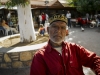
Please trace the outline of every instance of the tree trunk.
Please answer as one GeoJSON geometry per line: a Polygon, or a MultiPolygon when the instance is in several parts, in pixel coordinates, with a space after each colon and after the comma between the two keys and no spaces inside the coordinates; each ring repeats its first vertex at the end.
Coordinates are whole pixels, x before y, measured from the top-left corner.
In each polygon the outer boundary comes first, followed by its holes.
{"type": "Polygon", "coordinates": [[[20,5],[19,7],[18,5],[18,19],[20,34],[20,41],[23,42],[31,42],[35,40],[36,40],[35,32],[33,22],[31,10],[31,8],[30,4],[25,6],[24,7],[20,5]]]}

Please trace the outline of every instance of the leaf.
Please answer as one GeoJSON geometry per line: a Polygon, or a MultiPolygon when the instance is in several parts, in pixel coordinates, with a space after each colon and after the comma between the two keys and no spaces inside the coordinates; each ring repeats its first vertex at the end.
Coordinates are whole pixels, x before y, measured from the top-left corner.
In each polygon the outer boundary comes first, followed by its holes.
{"type": "Polygon", "coordinates": [[[10,1],[6,2],[6,6],[9,8],[17,5],[20,5],[24,7],[29,4],[29,0],[8,0],[10,1]]]}
{"type": "MultiPolygon", "coordinates": [[[[69,6],[70,5],[76,6],[76,9],[80,12],[84,13],[85,12],[94,12],[98,10],[99,12],[100,10],[100,0],[72,0],[72,2],[69,2],[69,6]]],[[[67,0],[69,1],[71,0],[67,0]]]]}

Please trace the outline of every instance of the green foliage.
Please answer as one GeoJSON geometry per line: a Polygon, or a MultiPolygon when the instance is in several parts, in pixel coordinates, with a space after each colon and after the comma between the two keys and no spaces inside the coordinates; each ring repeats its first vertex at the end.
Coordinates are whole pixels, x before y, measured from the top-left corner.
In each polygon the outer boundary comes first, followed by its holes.
{"type": "Polygon", "coordinates": [[[90,6],[92,5],[88,5],[89,3],[89,1],[85,0],[77,0],[76,2],[77,6],[77,10],[81,12],[83,12],[87,11],[87,13],[90,8],[92,7],[90,6]],[[89,7],[90,7],[89,9],[88,7],[89,7]]]}
{"type": "Polygon", "coordinates": [[[80,12],[84,13],[88,12],[92,12],[100,10],[100,0],[72,0],[72,4],[78,8],[76,9],[80,12]]]}
{"type": "Polygon", "coordinates": [[[68,1],[68,5],[71,6],[76,7],[76,1],[78,0],[66,0],[68,1]]]}
{"type": "Polygon", "coordinates": [[[0,7],[1,5],[1,0],[0,2],[0,7]]]}
{"type": "Polygon", "coordinates": [[[8,2],[6,2],[6,6],[9,8],[14,6],[21,5],[24,7],[24,6],[29,4],[29,0],[8,0],[8,2]]]}

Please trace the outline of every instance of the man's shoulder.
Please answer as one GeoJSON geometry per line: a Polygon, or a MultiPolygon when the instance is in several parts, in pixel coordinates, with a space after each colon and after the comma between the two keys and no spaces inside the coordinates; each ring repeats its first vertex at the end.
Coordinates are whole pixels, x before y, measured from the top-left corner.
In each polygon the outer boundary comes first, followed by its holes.
{"type": "Polygon", "coordinates": [[[46,50],[47,45],[46,45],[41,48],[37,50],[35,54],[44,54],[46,50]]]}
{"type": "Polygon", "coordinates": [[[76,43],[70,42],[63,42],[67,45],[76,45],[76,43]]]}
{"type": "Polygon", "coordinates": [[[76,48],[80,47],[80,45],[72,42],[65,42],[65,45],[69,47],[70,48],[76,48]]]}

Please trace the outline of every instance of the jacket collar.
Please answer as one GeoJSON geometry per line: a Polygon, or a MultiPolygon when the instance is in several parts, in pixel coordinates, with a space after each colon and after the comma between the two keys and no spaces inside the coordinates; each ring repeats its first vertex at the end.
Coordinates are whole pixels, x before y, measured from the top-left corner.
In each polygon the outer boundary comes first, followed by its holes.
{"type": "MultiPolygon", "coordinates": [[[[46,51],[47,49],[47,52],[51,52],[54,48],[52,47],[50,43],[50,38],[48,42],[46,49],[47,47],[46,51]]],[[[66,42],[63,41],[62,43],[62,47],[65,47],[66,46],[66,42]]]]}

